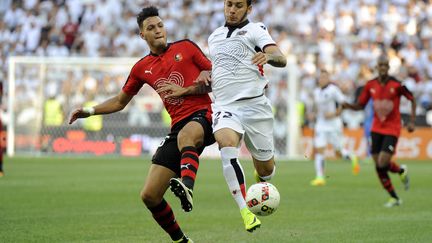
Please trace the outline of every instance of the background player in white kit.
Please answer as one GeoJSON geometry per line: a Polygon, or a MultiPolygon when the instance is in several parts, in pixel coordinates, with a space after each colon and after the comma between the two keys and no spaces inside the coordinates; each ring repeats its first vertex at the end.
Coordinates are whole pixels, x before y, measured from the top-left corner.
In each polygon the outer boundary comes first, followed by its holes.
{"type": "Polygon", "coordinates": [[[238,159],[241,140],[244,139],[246,146],[252,155],[255,168],[257,180],[267,181],[275,174],[274,157],[273,128],[273,115],[270,101],[265,97],[264,92],[268,82],[263,73],[263,65],[267,63],[276,67],[286,67],[286,59],[269,34],[265,26],[260,23],[250,23],[246,17],[252,11],[251,0],[224,0],[225,25],[218,28],[211,34],[208,40],[210,56],[212,63],[212,72],[211,76],[214,101],[212,105],[213,113],[213,131],[220,150],[223,167],[223,173],[232,195],[239,207],[247,231],[251,232],[261,225],[260,220],[247,208],[245,200],[245,191],[246,187],[244,173],[238,159]]]}
{"type": "Polygon", "coordinates": [[[316,178],[311,181],[311,185],[316,186],[325,185],[325,178],[324,171],[325,159],[324,152],[328,144],[332,144],[337,156],[344,158],[352,163],[352,174],[357,175],[360,169],[357,156],[349,152],[343,148],[343,124],[339,114],[342,112],[342,105],[346,100],[345,96],[339,88],[330,82],[329,73],[325,70],[321,70],[318,82],[320,86],[314,90],[314,103],[316,118],[314,133],[314,156],[315,162],[316,178]]]}

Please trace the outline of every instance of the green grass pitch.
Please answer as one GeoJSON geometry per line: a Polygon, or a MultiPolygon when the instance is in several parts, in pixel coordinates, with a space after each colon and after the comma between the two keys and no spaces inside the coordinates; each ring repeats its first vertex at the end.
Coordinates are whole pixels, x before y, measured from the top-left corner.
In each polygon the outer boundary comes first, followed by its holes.
{"type": "MultiPolygon", "coordinates": [[[[411,190],[404,192],[398,176],[392,175],[393,184],[404,203],[398,208],[386,209],[382,205],[389,198],[379,183],[372,164],[363,164],[361,174],[352,177],[349,164],[338,161],[327,162],[327,186],[318,188],[310,187],[309,182],[314,176],[313,162],[278,161],[276,175],[272,182],[279,189],[282,203],[273,216],[261,217],[262,227],[251,234],[245,231],[238,209],[228,190],[222,174],[221,163],[217,160],[202,159],[194,193],[194,210],[189,213],[182,212],[178,200],[168,191],[165,198],[171,205],[184,232],[196,242],[276,242],[432,242],[432,162],[408,162],[411,179],[411,190]]],[[[157,225],[140,200],[139,194],[150,164],[149,159],[139,158],[79,158],[7,158],[4,165],[6,176],[0,179],[0,242],[170,242],[169,237],[157,225]]],[[[253,181],[252,163],[246,160],[242,160],[249,186],[253,181]]]]}

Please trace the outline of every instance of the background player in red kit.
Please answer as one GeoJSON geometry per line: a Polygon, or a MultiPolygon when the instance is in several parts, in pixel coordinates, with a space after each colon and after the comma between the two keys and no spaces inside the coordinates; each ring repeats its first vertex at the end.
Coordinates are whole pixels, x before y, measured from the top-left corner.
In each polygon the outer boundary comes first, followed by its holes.
{"type": "Polygon", "coordinates": [[[192,210],[192,191],[199,164],[199,157],[205,146],[214,143],[211,126],[211,100],[208,95],[205,85],[198,85],[193,82],[198,79],[207,79],[211,68],[211,63],[194,43],[188,40],[184,40],[167,44],[166,32],[163,22],[159,17],[157,7],[147,7],[142,10],[137,17],[141,38],[145,40],[150,48],[150,54],[141,59],[134,65],[124,86],[117,96],[91,108],[80,108],[73,112],[69,124],[73,123],[76,119],[98,114],[107,114],[122,110],[145,83],[157,91],[172,119],[171,131],[159,147],[153,157],[151,166],[144,186],[141,193],[141,198],[157,222],[170,236],[174,242],[193,242],[185,236],[180,228],[168,203],[164,200],[163,196],[169,185],[176,196],[180,198],[182,207],[186,212],[192,210]],[[182,97],[172,97],[170,92],[181,93],[182,97]],[[175,86],[175,91],[167,91],[167,86],[175,86]],[[181,181],[174,178],[181,175],[181,181]]]}
{"type": "Polygon", "coordinates": [[[401,205],[402,201],[397,195],[394,189],[387,171],[399,174],[406,190],[409,188],[409,182],[408,171],[406,165],[399,166],[396,162],[392,161],[392,157],[396,150],[396,147],[401,128],[401,117],[399,109],[401,96],[404,96],[411,101],[411,113],[410,120],[407,125],[408,132],[413,132],[415,128],[414,126],[416,106],[415,100],[411,92],[395,78],[388,75],[389,65],[389,60],[384,54],[378,58],[377,68],[379,74],[377,78],[368,81],[358,99],[357,104],[343,104],[347,108],[357,110],[363,109],[371,98],[373,100],[374,116],[371,131],[372,144],[371,145],[371,153],[376,165],[376,170],[381,183],[391,196],[390,200],[383,206],[390,207],[401,205]]]}

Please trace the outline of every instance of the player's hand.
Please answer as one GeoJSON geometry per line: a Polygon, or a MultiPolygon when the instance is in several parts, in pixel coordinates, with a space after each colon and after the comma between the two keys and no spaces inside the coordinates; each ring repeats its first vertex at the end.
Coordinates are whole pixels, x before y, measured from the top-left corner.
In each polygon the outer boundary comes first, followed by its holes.
{"type": "Polygon", "coordinates": [[[206,71],[201,71],[201,72],[194,82],[195,83],[203,83],[207,86],[209,86],[211,81],[211,73],[212,72],[204,70],[206,71]]]}
{"type": "Polygon", "coordinates": [[[410,122],[407,124],[407,128],[408,132],[412,133],[415,129],[415,126],[414,122],[410,122]]]}
{"type": "Polygon", "coordinates": [[[71,124],[75,121],[80,118],[86,118],[90,116],[91,115],[87,112],[86,112],[81,108],[77,109],[72,113],[72,114],[69,120],[69,124],[71,124]]]}
{"type": "Polygon", "coordinates": [[[168,98],[184,96],[186,94],[187,90],[187,89],[176,84],[172,83],[164,83],[156,90],[158,93],[162,93],[164,92],[168,93],[164,96],[165,99],[168,98]]]}
{"type": "Polygon", "coordinates": [[[253,56],[252,61],[252,63],[255,65],[264,65],[264,64],[268,63],[268,55],[262,52],[258,52],[253,56]]]}

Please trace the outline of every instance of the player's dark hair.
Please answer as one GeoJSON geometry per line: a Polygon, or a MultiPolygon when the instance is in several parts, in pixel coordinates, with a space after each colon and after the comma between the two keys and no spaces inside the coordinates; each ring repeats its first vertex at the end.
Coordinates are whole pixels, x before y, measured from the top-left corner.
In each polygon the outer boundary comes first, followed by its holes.
{"type": "Polygon", "coordinates": [[[149,6],[142,9],[141,11],[137,16],[137,22],[140,29],[143,27],[143,21],[149,17],[159,16],[159,13],[158,8],[157,8],[153,6],[149,6]]]}
{"type": "Polygon", "coordinates": [[[252,4],[252,0],[247,0],[247,6],[250,6],[252,4]]]}

